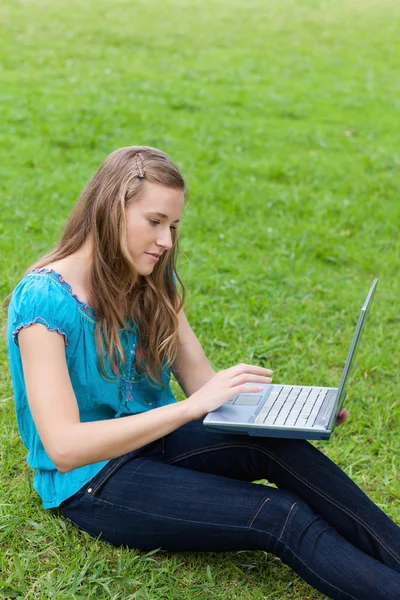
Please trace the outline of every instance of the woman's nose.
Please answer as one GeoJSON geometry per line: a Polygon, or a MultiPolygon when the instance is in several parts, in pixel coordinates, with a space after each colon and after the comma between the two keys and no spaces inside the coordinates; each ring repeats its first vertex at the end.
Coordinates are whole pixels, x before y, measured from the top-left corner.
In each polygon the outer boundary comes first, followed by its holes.
{"type": "Polygon", "coordinates": [[[171,248],[173,244],[172,239],[172,233],[169,227],[162,232],[157,241],[157,244],[167,249],[171,248]]]}

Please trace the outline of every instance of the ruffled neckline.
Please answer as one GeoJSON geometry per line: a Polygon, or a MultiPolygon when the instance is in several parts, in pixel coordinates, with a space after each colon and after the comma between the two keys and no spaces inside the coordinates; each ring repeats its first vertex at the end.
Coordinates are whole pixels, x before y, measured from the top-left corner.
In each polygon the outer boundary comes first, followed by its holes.
{"type": "Polygon", "coordinates": [[[96,313],[95,309],[85,302],[80,299],[77,295],[73,293],[71,285],[64,279],[62,275],[53,269],[44,267],[40,268],[35,268],[28,273],[35,274],[42,274],[44,273],[49,275],[62,286],[82,309],[93,317],[96,318],[96,313]]]}

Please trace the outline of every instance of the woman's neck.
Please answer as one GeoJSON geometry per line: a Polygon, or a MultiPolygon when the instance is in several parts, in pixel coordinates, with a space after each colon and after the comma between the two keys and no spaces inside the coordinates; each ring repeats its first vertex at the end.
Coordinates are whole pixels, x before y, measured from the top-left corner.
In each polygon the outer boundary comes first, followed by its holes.
{"type": "Polygon", "coordinates": [[[66,282],[71,286],[73,293],[77,295],[80,300],[90,305],[89,290],[90,273],[92,265],[92,243],[88,239],[79,250],[64,258],[45,265],[47,269],[52,269],[61,275],[66,282]]]}

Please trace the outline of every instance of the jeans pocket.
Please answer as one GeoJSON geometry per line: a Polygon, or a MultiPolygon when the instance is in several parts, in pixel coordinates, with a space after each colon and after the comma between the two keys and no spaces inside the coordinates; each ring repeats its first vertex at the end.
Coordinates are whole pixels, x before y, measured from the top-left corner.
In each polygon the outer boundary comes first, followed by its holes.
{"type": "Polygon", "coordinates": [[[92,497],[96,497],[96,495],[100,490],[107,482],[114,473],[125,463],[132,458],[132,453],[129,453],[116,458],[109,461],[109,462],[85,487],[85,492],[92,497]]]}

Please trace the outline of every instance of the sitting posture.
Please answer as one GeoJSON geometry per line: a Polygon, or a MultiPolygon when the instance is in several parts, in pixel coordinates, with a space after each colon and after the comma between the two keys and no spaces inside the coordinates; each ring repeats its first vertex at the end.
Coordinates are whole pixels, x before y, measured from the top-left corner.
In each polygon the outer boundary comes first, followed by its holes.
{"type": "Polygon", "coordinates": [[[307,441],[256,437],[207,432],[202,423],[204,416],[241,391],[255,392],[271,380],[271,370],[242,363],[215,373],[183,312],[184,288],[176,270],[178,227],[185,200],[185,183],[175,164],[163,152],[149,147],[126,147],[111,153],[87,185],[72,212],[60,242],[27,272],[10,296],[8,328],[9,354],[19,430],[28,452],[28,463],[35,471],[35,487],[46,508],[59,507],[63,515],[83,530],[112,544],[142,549],[161,548],[168,551],[221,551],[258,549],[273,553],[313,586],[331,598],[350,600],[398,600],[400,596],[400,529],[334,463],[307,441]],[[169,385],[172,370],[187,398],[177,403],[169,385]],[[264,478],[277,487],[251,483],[264,478]]]}

